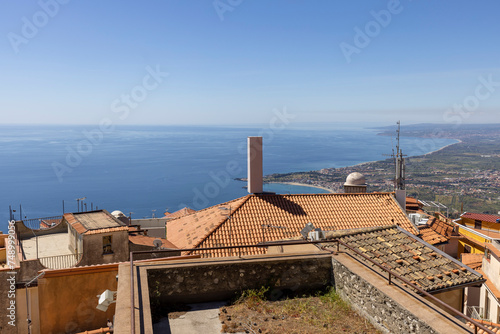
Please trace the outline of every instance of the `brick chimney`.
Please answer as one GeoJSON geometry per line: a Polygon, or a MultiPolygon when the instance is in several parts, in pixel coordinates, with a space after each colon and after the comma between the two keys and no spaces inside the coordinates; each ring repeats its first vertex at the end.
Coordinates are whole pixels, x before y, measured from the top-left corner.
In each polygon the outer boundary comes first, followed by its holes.
{"type": "Polygon", "coordinates": [[[248,193],[263,193],[263,164],[262,137],[248,137],[248,193]]]}

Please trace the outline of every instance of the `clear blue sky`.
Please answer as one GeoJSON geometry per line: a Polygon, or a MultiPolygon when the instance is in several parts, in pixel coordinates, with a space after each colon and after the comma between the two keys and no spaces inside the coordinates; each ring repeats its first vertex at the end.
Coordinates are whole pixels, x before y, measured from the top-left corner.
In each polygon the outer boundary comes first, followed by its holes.
{"type": "Polygon", "coordinates": [[[417,1],[401,0],[398,6],[391,1],[339,1],[221,0],[216,2],[209,0],[118,1],[74,0],[54,7],[56,0],[4,1],[0,4],[0,92],[1,123],[95,124],[107,117],[117,124],[233,124],[266,123],[273,115],[273,109],[287,108],[297,122],[376,121],[392,123],[399,119],[404,123],[427,122],[449,122],[458,118],[467,123],[500,122],[500,83],[486,88],[479,78],[500,82],[500,3],[493,1],[417,1]],[[148,75],[147,66],[169,73],[158,86],[148,75]],[[392,9],[391,18],[377,24],[371,11],[378,12],[392,9]],[[136,94],[147,91],[146,98],[126,103],[122,97],[135,90],[136,94]],[[364,33],[369,29],[369,42],[355,44],[356,27],[364,33]],[[447,113],[453,104],[470,103],[469,109],[457,114],[447,113]],[[356,47],[357,52],[346,57],[340,45],[356,47]],[[142,87],[145,76],[149,91],[142,87]]]}

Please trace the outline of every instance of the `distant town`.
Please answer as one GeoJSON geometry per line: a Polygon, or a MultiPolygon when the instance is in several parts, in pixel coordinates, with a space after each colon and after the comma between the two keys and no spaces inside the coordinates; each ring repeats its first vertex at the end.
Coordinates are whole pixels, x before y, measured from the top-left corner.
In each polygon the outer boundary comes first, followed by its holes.
{"type": "MultiPolygon", "coordinates": [[[[447,206],[451,216],[457,217],[462,210],[469,211],[496,214],[500,211],[500,195],[498,191],[500,184],[500,125],[439,125],[428,124],[402,127],[401,136],[419,138],[448,138],[460,141],[429,154],[406,158],[406,186],[407,194],[420,200],[435,201],[447,206]]],[[[361,172],[367,179],[368,191],[392,191],[394,187],[395,168],[393,159],[388,159],[341,168],[327,168],[315,171],[267,175],[264,182],[292,182],[323,187],[337,192],[341,191],[346,175],[353,172],[361,172]]],[[[395,127],[380,128],[380,135],[395,136],[395,127]]],[[[402,146],[403,154],[406,149],[402,146]]],[[[429,148],[427,143],[425,148],[429,148]]]]}

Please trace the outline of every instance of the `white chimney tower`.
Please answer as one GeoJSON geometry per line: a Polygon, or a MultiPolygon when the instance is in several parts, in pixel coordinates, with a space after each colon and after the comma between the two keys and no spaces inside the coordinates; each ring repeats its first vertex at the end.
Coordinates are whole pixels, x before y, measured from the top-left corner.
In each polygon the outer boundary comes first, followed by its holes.
{"type": "Polygon", "coordinates": [[[248,137],[248,193],[263,193],[263,160],[262,141],[262,137],[248,137]]]}

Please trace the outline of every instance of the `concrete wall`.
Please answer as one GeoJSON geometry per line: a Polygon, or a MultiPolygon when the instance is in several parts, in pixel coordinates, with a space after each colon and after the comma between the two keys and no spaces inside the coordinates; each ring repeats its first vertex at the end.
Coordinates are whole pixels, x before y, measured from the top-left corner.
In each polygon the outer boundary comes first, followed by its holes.
{"type": "Polygon", "coordinates": [[[154,218],[136,219],[132,219],[132,225],[140,225],[142,229],[146,230],[148,231],[147,235],[153,237],[166,238],[166,222],[170,219],[165,217],[161,217],[159,218],[154,218]]]}
{"type": "Polygon", "coordinates": [[[116,276],[118,273],[118,266],[102,271],[89,270],[83,273],[77,274],[69,270],[65,276],[49,277],[40,279],[38,288],[39,292],[39,305],[40,333],[71,333],[107,327],[107,319],[112,319],[115,312],[115,304],[111,304],[106,312],[101,311],[96,309],[98,302],[97,296],[107,289],[113,291],[117,291],[117,283],[116,276]]]}
{"type": "Polygon", "coordinates": [[[316,289],[329,285],[331,278],[331,263],[330,256],[320,256],[313,258],[288,257],[272,258],[267,258],[266,261],[247,259],[235,262],[231,261],[219,261],[211,264],[183,265],[169,266],[147,270],[150,300],[152,307],[169,303],[190,303],[223,300],[230,299],[243,290],[259,288],[263,286],[269,286],[275,289],[270,293],[279,296],[286,290],[297,292],[307,289],[316,289]]]}
{"type": "Polygon", "coordinates": [[[377,327],[384,332],[397,333],[437,333],[431,327],[376,288],[359,276],[350,271],[349,269],[339,262],[332,258],[334,282],[335,289],[344,300],[348,300],[351,306],[368,319],[377,327]]]}
{"type": "Polygon", "coordinates": [[[128,231],[117,231],[119,232],[92,234],[83,236],[83,253],[81,261],[76,266],[103,264],[121,262],[129,260],[129,248],[128,231]],[[112,254],[103,254],[103,236],[112,235],[112,254]]]}

